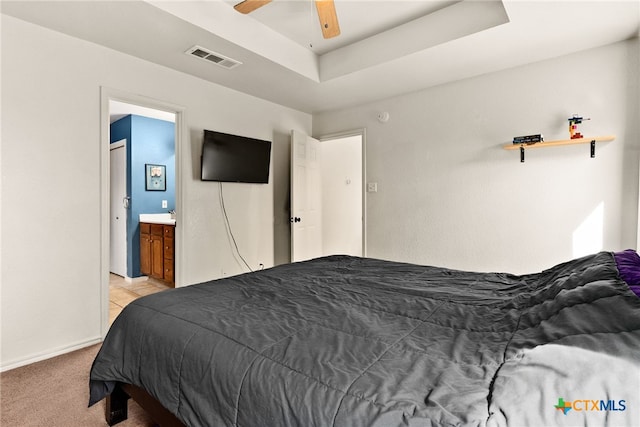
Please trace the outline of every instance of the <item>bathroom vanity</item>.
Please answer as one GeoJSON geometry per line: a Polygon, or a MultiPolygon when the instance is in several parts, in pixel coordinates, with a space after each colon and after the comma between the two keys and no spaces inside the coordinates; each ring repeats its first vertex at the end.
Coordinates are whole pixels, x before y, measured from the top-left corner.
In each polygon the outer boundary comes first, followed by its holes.
{"type": "Polygon", "coordinates": [[[140,268],[142,274],[165,282],[170,286],[175,287],[174,266],[174,248],[175,220],[169,217],[159,216],[164,214],[149,214],[147,215],[140,215],[140,268]]]}

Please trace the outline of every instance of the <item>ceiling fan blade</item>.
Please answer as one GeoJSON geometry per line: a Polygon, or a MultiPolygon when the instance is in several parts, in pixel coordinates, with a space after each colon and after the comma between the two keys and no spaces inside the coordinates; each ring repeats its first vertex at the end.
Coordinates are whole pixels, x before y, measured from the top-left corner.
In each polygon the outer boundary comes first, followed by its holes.
{"type": "Polygon", "coordinates": [[[316,7],[324,39],[331,38],[340,35],[340,30],[335,7],[334,0],[315,0],[316,7]]]}
{"type": "Polygon", "coordinates": [[[273,0],[245,0],[235,5],[234,4],[234,9],[240,13],[247,14],[271,2],[273,0]]]}

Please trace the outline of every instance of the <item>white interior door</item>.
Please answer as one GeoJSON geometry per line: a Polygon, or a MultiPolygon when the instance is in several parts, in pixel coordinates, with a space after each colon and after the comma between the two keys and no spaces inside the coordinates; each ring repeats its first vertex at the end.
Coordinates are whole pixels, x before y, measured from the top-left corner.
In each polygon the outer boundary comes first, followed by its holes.
{"type": "Polygon", "coordinates": [[[110,156],[110,267],[110,271],[115,274],[125,277],[127,276],[127,256],[126,229],[128,200],[126,190],[126,141],[122,140],[111,145],[110,156]]]}
{"type": "Polygon", "coordinates": [[[296,262],[322,256],[322,208],[320,142],[298,131],[292,131],[291,146],[291,261],[296,262]]]}
{"type": "Polygon", "coordinates": [[[323,255],[329,255],[340,254],[360,257],[364,255],[364,222],[363,207],[364,203],[363,168],[363,139],[362,134],[339,137],[321,140],[322,152],[322,239],[323,255]]]}

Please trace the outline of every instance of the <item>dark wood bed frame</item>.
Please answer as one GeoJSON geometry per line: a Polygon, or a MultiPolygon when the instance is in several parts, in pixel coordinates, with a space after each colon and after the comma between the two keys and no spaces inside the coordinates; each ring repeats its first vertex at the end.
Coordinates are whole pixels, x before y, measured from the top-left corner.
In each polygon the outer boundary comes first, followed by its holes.
{"type": "Polygon", "coordinates": [[[128,418],[128,400],[131,398],[137,402],[150,416],[152,420],[162,427],[186,427],[183,423],[145,390],[134,385],[122,383],[117,383],[116,387],[110,395],[106,397],[106,402],[105,417],[108,425],[112,426],[128,418]]]}

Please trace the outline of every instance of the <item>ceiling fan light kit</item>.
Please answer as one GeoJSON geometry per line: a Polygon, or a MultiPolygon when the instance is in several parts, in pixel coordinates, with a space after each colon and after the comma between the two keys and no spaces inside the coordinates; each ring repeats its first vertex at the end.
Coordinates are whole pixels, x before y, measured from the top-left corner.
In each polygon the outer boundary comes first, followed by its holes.
{"type": "MultiPolygon", "coordinates": [[[[322,33],[324,38],[327,39],[340,35],[340,29],[334,2],[334,0],[315,0],[316,8],[320,23],[322,33]]],[[[244,14],[248,14],[265,5],[271,2],[273,0],[245,0],[235,5],[234,4],[234,9],[239,12],[244,14]]]]}

